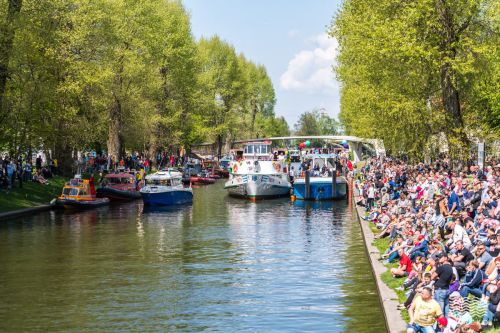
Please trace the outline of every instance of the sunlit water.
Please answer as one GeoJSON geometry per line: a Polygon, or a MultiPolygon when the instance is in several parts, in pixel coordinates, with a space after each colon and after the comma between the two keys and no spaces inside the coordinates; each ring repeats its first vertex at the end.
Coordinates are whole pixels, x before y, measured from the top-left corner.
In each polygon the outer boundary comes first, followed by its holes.
{"type": "Polygon", "coordinates": [[[359,226],[346,202],[312,204],[292,203],[287,199],[253,203],[227,197],[220,182],[211,186],[195,188],[193,206],[161,211],[145,211],[141,201],[107,207],[81,213],[49,212],[22,219],[0,223],[0,332],[202,332],[385,332],[383,316],[361,238],[359,226]]]}

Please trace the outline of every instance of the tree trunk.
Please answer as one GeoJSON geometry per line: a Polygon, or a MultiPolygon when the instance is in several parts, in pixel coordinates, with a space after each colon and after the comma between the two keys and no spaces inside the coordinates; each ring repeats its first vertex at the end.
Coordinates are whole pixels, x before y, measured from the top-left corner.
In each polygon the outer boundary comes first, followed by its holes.
{"type": "Polygon", "coordinates": [[[229,152],[232,146],[233,136],[231,132],[229,131],[226,137],[225,147],[224,149],[224,153],[229,152]]]}
{"type": "Polygon", "coordinates": [[[20,12],[22,5],[22,0],[9,0],[8,3],[7,15],[5,20],[5,24],[0,28],[0,120],[1,122],[6,114],[3,108],[3,97],[5,93],[6,86],[9,75],[9,64],[16,30],[15,27],[15,21],[16,17],[20,12]]]}
{"type": "Polygon", "coordinates": [[[114,95],[114,101],[109,111],[109,129],[107,146],[108,154],[114,162],[119,161],[121,150],[122,152],[122,140],[121,136],[122,124],[122,109],[121,104],[118,98],[114,95]]]}
{"type": "Polygon", "coordinates": [[[217,135],[217,155],[218,159],[220,159],[222,155],[222,142],[223,140],[222,135],[217,135]]]}
{"type": "Polygon", "coordinates": [[[255,138],[255,121],[258,110],[257,107],[256,102],[252,100],[252,106],[251,123],[251,130],[250,132],[252,137],[255,138]]]}

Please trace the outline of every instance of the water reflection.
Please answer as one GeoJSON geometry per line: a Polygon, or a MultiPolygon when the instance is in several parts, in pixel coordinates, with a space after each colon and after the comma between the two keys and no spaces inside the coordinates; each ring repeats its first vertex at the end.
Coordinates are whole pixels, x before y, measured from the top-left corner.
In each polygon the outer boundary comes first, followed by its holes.
{"type": "Polygon", "coordinates": [[[9,301],[0,303],[0,331],[109,331],[147,331],[296,332],[310,331],[319,332],[383,332],[383,321],[372,278],[367,272],[367,262],[363,255],[363,245],[346,203],[291,203],[286,199],[254,203],[226,197],[220,181],[217,185],[196,188],[193,206],[149,211],[139,202],[79,213],[51,212],[0,225],[0,299],[9,301]]]}

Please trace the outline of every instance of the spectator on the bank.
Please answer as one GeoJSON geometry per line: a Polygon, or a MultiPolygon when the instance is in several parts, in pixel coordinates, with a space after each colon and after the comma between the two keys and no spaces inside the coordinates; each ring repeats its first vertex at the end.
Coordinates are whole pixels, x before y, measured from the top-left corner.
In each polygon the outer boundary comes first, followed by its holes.
{"type": "Polygon", "coordinates": [[[27,182],[32,180],[32,166],[30,161],[29,160],[25,163],[24,167],[24,171],[23,173],[24,177],[24,181],[27,182]]]}
{"type": "Polygon", "coordinates": [[[484,271],[487,267],[493,258],[492,257],[486,250],[486,248],[484,244],[479,244],[476,249],[476,257],[478,261],[478,268],[484,271]]]}
{"type": "Polygon", "coordinates": [[[460,287],[460,294],[463,298],[467,298],[468,295],[471,294],[477,297],[482,297],[482,291],[481,287],[483,279],[484,279],[484,275],[483,271],[479,267],[479,263],[475,260],[471,260],[467,266],[467,273],[465,274],[464,281],[460,287]]]}
{"type": "Polygon", "coordinates": [[[434,297],[439,304],[442,310],[445,314],[445,316],[447,312],[449,291],[450,284],[452,280],[453,274],[453,267],[449,264],[447,256],[442,256],[439,260],[436,270],[432,275],[432,279],[436,281],[434,285],[435,288],[434,297]]]}
{"type": "Polygon", "coordinates": [[[407,333],[419,333],[417,332],[431,333],[435,332],[433,326],[437,319],[443,315],[442,311],[439,305],[432,297],[432,289],[428,287],[423,287],[420,295],[416,296],[408,311],[410,321],[407,329],[407,333]]]}
{"type": "Polygon", "coordinates": [[[42,168],[42,159],[41,155],[38,155],[36,159],[36,168],[37,170],[41,170],[42,168]]]}
{"type": "Polygon", "coordinates": [[[500,317],[500,311],[499,307],[500,301],[500,291],[496,283],[490,283],[487,287],[487,291],[490,296],[486,296],[487,308],[485,313],[482,319],[482,324],[484,331],[492,327],[493,320],[495,316],[500,317]]]}
{"type": "Polygon", "coordinates": [[[49,184],[47,180],[44,178],[41,170],[38,170],[34,176],[33,179],[33,181],[41,184],[47,185],[49,184]]]}
{"type": "Polygon", "coordinates": [[[464,246],[464,247],[470,249],[472,245],[471,241],[466,231],[462,226],[461,224],[461,220],[458,218],[452,218],[450,222],[447,224],[448,228],[448,229],[452,230],[452,236],[447,243],[448,248],[451,249],[455,249],[456,243],[461,240],[464,246]]]}
{"type": "Polygon", "coordinates": [[[393,268],[391,269],[391,273],[393,277],[404,277],[409,275],[412,270],[412,263],[410,259],[406,254],[404,251],[404,248],[400,248],[399,250],[398,248],[398,253],[400,260],[399,265],[397,268],[393,268]]]}
{"type": "Polygon", "coordinates": [[[8,180],[8,188],[10,189],[14,186],[14,182],[16,173],[16,166],[13,161],[12,159],[7,165],[6,168],[6,172],[8,180]]]}
{"type": "Polygon", "coordinates": [[[454,267],[456,268],[459,274],[459,276],[463,276],[465,273],[466,266],[467,266],[469,262],[473,260],[474,258],[473,254],[471,253],[469,249],[465,248],[464,244],[462,240],[458,240],[455,245],[455,248],[456,252],[450,256],[451,259],[454,267]]]}

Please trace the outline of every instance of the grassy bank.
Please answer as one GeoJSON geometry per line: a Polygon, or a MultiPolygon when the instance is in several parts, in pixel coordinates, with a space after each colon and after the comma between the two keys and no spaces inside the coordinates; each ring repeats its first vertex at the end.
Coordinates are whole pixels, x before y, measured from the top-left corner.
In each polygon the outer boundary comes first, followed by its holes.
{"type": "Polygon", "coordinates": [[[8,190],[4,189],[0,190],[0,213],[26,208],[29,208],[47,204],[53,199],[61,193],[64,183],[66,179],[62,177],[55,177],[49,180],[49,185],[44,185],[37,183],[30,182],[26,183],[23,183],[23,189],[19,188],[17,182],[15,188],[8,190]]]}

